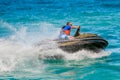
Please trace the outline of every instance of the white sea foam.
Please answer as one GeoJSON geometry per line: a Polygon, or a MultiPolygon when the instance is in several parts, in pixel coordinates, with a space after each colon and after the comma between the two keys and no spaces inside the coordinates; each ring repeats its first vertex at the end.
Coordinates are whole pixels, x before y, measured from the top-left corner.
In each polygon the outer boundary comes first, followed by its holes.
{"type": "MultiPolygon", "coordinates": [[[[89,51],[83,50],[77,52],[73,54],[68,54],[70,53],[65,52],[58,48],[56,43],[54,41],[48,42],[47,40],[43,41],[40,41],[38,45],[34,44],[36,45],[25,45],[18,43],[13,42],[8,40],[0,40],[0,56],[1,54],[0,59],[0,70],[3,71],[11,71],[15,69],[16,69],[16,66],[17,68],[19,64],[23,65],[28,64],[24,62],[28,61],[28,63],[30,59],[30,62],[32,58],[33,62],[35,59],[35,61],[39,60],[39,58],[44,59],[48,58],[48,56],[50,57],[51,56],[59,55],[60,56],[61,54],[62,58],[62,59],[67,60],[82,60],[88,58],[99,58],[110,55],[110,53],[105,51],[103,51],[99,53],[94,53],[89,51]]],[[[52,56],[51,58],[53,58],[52,56]]]]}
{"type": "Polygon", "coordinates": [[[0,70],[3,71],[9,71],[13,70],[16,66],[18,64],[25,60],[31,58],[29,57],[34,57],[37,50],[36,50],[32,47],[26,45],[26,46],[22,44],[15,43],[11,41],[5,40],[1,40],[0,45],[0,56],[1,54],[0,59],[0,70]]]}

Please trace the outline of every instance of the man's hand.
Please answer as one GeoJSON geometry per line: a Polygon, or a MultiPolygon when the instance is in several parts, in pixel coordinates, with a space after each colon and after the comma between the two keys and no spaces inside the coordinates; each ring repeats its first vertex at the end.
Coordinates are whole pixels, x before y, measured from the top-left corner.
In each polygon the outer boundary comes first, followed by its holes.
{"type": "Polygon", "coordinates": [[[80,29],[80,26],[78,26],[78,29],[80,29]]]}

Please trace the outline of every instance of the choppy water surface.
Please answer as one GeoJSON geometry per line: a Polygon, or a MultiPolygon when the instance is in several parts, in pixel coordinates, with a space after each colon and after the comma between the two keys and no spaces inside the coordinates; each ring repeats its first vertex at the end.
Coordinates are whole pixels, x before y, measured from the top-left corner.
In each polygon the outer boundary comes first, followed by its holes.
{"type": "MultiPolygon", "coordinates": [[[[43,80],[119,80],[120,78],[120,22],[120,1],[118,0],[62,0],[17,0],[19,1],[13,0],[0,0],[0,56],[0,79],[17,79],[26,80],[30,79],[43,80]],[[98,53],[94,53],[89,51],[83,50],[79,51],[74,54],[69,54],[65,52],[58,48],[56,43],[52,40],[58,37],[61,26],[65,25],[67,21],[71,21],[75,25],[81,25],[81,33],[94,33],[99,35],[109,41],[109,45],[106,50],[98,53]],[[47,56],[53,56],[56,55],[61,55],[63,59],[57,60],[53,57],[51,59],[47,56]]],[[[71,32],[74,34],[74,31],[71,32]]]]}

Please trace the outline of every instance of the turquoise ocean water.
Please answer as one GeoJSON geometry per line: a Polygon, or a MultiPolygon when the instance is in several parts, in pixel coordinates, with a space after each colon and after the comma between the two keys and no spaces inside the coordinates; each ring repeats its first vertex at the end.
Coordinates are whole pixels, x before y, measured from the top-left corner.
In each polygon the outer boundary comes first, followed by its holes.
{"type": "MultiPolygon", "coordinates": [[[[120,0],[0,0],[0,80],[30,80],[28,79],[35,80],[120,80],[120,0]],[[94,53],[89,51],[83,50],[79,51],[74,54],[69,54],[57,48],[57,44],[52,40],[58,37],[61,26],[65,25],[67,21],[73,22],[73,25],[81,25],[81,33],[94,33],[99,35],[109,41],[109,45],[106,50],[98,53],[94,53]],[[52,56],[57,54],[63,56],[63,58],[59,60],[55,60],[53,56],[52,60],[45,56],[52,56]]],[[[72,33],[73,35],[75,30],[73,30],[72,33]]]]}

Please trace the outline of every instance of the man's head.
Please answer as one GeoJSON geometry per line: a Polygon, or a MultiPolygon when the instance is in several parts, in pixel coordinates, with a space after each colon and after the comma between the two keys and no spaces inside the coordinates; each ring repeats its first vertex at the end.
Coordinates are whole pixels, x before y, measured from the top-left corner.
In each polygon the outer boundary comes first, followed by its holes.
{"type": "Polygon", "coordinates": [[[71,22],[67,22],[66,26],[67,25],[72,26],[72,23],[71,22]]]}

